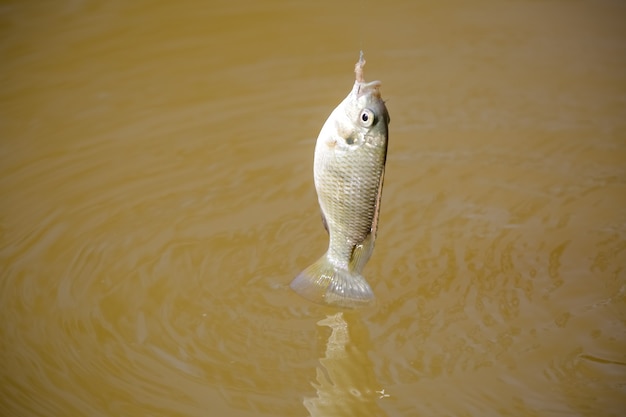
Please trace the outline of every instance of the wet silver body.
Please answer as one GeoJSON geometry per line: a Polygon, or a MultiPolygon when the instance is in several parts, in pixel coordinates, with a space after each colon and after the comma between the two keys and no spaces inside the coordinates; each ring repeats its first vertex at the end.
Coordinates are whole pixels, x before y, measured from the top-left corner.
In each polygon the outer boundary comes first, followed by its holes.
{"type": "Polygon", "coordinates": [[[316,143],[314,161],[314,182],[323,219],[330,238],[327,253],[315,263],[305,270],[290,285],[296,292],[313,301],[345,306],[352,306],[370,302],[374,295],[361,273],[373,250],[377,231],[387,150],[389,115],[379,90],[380,82],[376,81],[367,83],[363,80],[362,68],[365,62],[361,59],[356,67],[356,81],[348,96],[335,108],[322,127],[316,143]]]}

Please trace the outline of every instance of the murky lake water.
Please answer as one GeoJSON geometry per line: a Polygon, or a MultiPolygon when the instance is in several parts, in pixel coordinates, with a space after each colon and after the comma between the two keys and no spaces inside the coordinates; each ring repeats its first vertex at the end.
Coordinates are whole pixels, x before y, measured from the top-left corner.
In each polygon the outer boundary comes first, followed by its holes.
{"type": "Polygon", "coordinates": [[[348,4],[273,1],[244,7],[234,2],[122,2],[116,1],[4,2],[0,9],[0,196],[0,415],[14,416],[619,416],[626,407],[626,8],[621,1],[519,1],[440,4],[360,2],[348,4]],[[324,252],[328,240],[320,221],[312,177],[313,143],[326,117],[353,86],[353,66],[361,47],[366,51],[366,79],[380,79],[392,120],[389,152],[377,247],[365,273],[378,299],[375,307],[350,312],[312,304],[289,291],[290,279],[324,252]]]}

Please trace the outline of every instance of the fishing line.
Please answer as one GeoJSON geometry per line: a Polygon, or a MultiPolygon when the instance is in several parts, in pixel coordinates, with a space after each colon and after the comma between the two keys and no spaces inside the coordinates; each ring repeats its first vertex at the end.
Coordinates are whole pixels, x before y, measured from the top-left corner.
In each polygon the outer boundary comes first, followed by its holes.
{"type": "Polygon", "coordinates": [[[359,9],[359,13],[357,17],[358,35],[359,51],[364,52],[365,36],[365,31],[364,27],[369,26],[365,24],[367,18],[366,11],[369,10],[369,4],[368,0],[361,0],[357,2],[357,8],[359,9]]]}

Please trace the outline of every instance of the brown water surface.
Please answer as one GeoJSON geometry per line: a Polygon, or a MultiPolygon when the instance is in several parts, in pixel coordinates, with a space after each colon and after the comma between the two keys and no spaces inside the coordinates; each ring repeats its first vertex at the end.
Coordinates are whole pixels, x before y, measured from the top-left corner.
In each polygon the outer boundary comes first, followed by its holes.
{"type": "Polygon", "coordinates": [[[11,1],[0,5],[0,416],[620,416],[626,407],[626,10],[622,1],[525,0],[462,2],[270,2],[133,1],[11,1]],[[349,92],[359,48],[366,49],[366,79],[381,79],[392,121],[389,152],[377,247],[365,273],[378,299],[375,307],[349,312],[312,304],[289,291],[290,279],[322,254],[328,241],[321,224],[311,175],[314,140],[330,110],[349,92]]]}

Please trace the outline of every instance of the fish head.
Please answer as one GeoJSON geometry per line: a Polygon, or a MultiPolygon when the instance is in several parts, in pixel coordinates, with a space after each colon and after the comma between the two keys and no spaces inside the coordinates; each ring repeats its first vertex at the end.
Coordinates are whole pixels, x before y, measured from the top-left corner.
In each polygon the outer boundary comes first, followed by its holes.
{"type": "Polygon", "coordinates": [[[386,146],[388,131],[388,125],[390,122],[389,114],[381,95],[380,91],[381,81],[361,82],[357,80],[354,85],[353,89],[347,98],[345,109],[347,117],[354,127],[353,137],[357,142],[362,138],[363,143],[368,143],[371,145],[386,146]]]}
{"type": "Polygon", "coordinates": [[[381,96],[380,89],[381,81],[363,82],[357,80],[351,91],[333,112],[326,122],[320,133],[320,139],[330,148],[334,150],[354,150],[366,144],[378,148],[387,149],[388,125],[390,121],[389,113],[381,96]]]}

